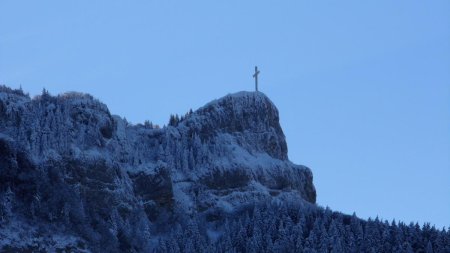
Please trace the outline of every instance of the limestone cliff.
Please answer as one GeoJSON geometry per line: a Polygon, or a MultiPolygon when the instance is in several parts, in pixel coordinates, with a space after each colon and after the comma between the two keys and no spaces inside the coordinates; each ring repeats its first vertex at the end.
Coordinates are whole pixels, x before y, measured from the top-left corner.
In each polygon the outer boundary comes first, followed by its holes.
{"type": "MultiPolygon", "coordinates": [[[[142,249],[149,249],[151,240],[159,231],[160,224],[169,223],[181,215],[202,215],[212,222],[250,203],[272,200],[287,201],[294,200],[315,203],[316,195],[311,172],[307,167],[291,163],[288,159],[286,140],[279,123],[278,110],[268,97],[259,92],[238,92],[213,101],[166,127],[158,129],[145,125],[131,125],[120,117],[111,115],[106,105],[86,94],[72,93],[52,96],[45,92],[41,96],[31,99],[20,91],[1,86],[0,91],[0,216],[2,224],[0,236],[21,226],[26,236],[57,241],[54,236],[65,237],[66,249],[116,251],[124,243],[136,245],[142,249]],[[38,233],[39,227],[46,227],[43,232],[38,233]]],[[[0,245],[20,245],[9,232],[9,237],[0,241],[0,245]]]]}

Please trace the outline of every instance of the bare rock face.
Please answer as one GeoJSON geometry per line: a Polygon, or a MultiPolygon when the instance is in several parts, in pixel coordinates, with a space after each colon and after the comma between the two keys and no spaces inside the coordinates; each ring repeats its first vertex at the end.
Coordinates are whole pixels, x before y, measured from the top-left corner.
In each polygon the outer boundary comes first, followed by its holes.
{"type": "Polygon", "coordinates": [[[89,95],[76,93],[51,96],[47,93],[32,99],[17,90],[13,90],[3,86],[0,90],[0,236],[9,234],[11,238],[0,240],[0,249],[6,244],[13,249],[37,249],[14,240],[14,233],[6,233],[7,229],[19,226],[23,227],[41,224],[38,230],[29,230],[28,237],[50,241],[58,233],[65,236],[67,244],[52,247],[74,251],[87,249],[104,252],[125,251],[131,248],[138,252],[151,249],[150,240],[155,233],[159,233],[159,224],[167,223],[181,214],[192,215],[202,214],[209,219],[221,219],[216,213],[230,213],[248,203],[270,200],[288,201],[292,199],[315,203],[316,195],[311,172],[307,167],[291,163],[288,159],[286,140],[279,123],[278,110],[263,93],[242,92],[225,96],[208,104],[166,127],[157,129],[142,125],[131,125],[119,117],[111,115],[107,107],[89,95]]]}

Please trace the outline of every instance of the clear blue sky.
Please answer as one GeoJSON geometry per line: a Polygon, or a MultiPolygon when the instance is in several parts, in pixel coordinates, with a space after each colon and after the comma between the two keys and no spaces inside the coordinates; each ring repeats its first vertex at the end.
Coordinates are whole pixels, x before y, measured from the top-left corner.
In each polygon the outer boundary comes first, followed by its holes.
{"type": "Polygon", "coordinates": [[[281,123],[287,137],[290,160],[312,167],[318,195],[318,204],[347,213],[355,212],[361,217],[379,217],[406,221],[430,222],[441,227],[450,225],[450,0],[307,1],[35,1],[1,0],[0,5],[0,83],[16,88],[20,85],[33,96],[45,87],[53,94],[73,90],[91,93],[109,106],[111,112],[125,117],[134,123],[150,120],[161,125],[166,123],[171,113],[183,114],[227,93],[253,89],[252,71],[256,64],[261,69],[260,89],[274,101],[280,111],[281,123]]]}

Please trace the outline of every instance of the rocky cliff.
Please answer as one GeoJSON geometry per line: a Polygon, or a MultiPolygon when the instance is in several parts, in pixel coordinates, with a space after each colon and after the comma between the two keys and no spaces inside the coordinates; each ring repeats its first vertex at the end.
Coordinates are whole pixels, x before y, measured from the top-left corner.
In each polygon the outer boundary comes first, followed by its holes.
{"type": "Polygon", "coordinates": [[[307,167],[294,164],[288,160],[287,146],[284,134],[280,126],[278,110],[266,95],[259,92],[240,92],[215,100],[160,129],[147,124],[131,125],[121,118],[110,114],[108,107],[87,94],[73,93],[51,96],[46,92],[32,99],[18,90],[0,87],[0,246],[12,251],[25,248],[38,249],[44,245],[81,251],[117,251],[131,245],[135,251],[151,250],[152,238],[168,229],[168,225],[181,217],[201,216],[210,222],[217,221],[248,204],[263,201],[301,201],[314,204],[316,197],[311,171],[307,167]]]}

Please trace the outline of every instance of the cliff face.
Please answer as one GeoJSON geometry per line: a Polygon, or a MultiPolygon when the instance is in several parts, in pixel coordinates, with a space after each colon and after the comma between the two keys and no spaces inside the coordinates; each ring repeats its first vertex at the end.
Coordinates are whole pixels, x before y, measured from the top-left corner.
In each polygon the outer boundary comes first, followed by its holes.
{"type": "MultiPolygon", "coordinates": [[[[0,238],[9,234],[0,244],[14,245],[14,233],[4,230],[39,221],[42,226],[55,226],[51,236],[63,236],[67,243],[64,247],[83,248],[97,250],[105,245],[109,247],[106,251],[113,251],[127,244],[132,244],[141,249],[149,248],[147,244],[155,233],[159,233],[159,226],[181,215],[202,215],[212,222],[250,203],[271,200],[289,201],[297,200],[315,203],[316,196],[311,172],[307,167],[291,163],[288,159],[285,137],[279,124],[278,110],[263,93],[242,92],[225,96],[208,104],[165,128],[157,129],[144,125],[130,125],[119,117],[111,115],[105,105],[86,94],[70,93],[54,97],[47,94],[31,99],[20,92],[2,86],[0,94],[0,222],[7,224],[0,231],[0,238]]],[[[28,237],[38,237],[33,229],[27,229],[28,237]]]]}
{"type": "Polygon", "coordinates": [[[283,132],[279,124],[279,119],[278,110],[268,98],[263,93],[245,92],[238,93],[226,96],[219,100],[214,101],[201,108],[196,112],[195,117],[190,118],[185,124],[189,127],[192,127],[196,131],[206,133],[206,135],[220,132],[230,134],[245,141],[245,143],[251,146],[244,146],[248,150],[256,151],[260,153],[266,153],[276,159],[283,160],[287,160],[287,146],[283,132]],[[198,120],[200,126],[195,125],[198,120]]]}

